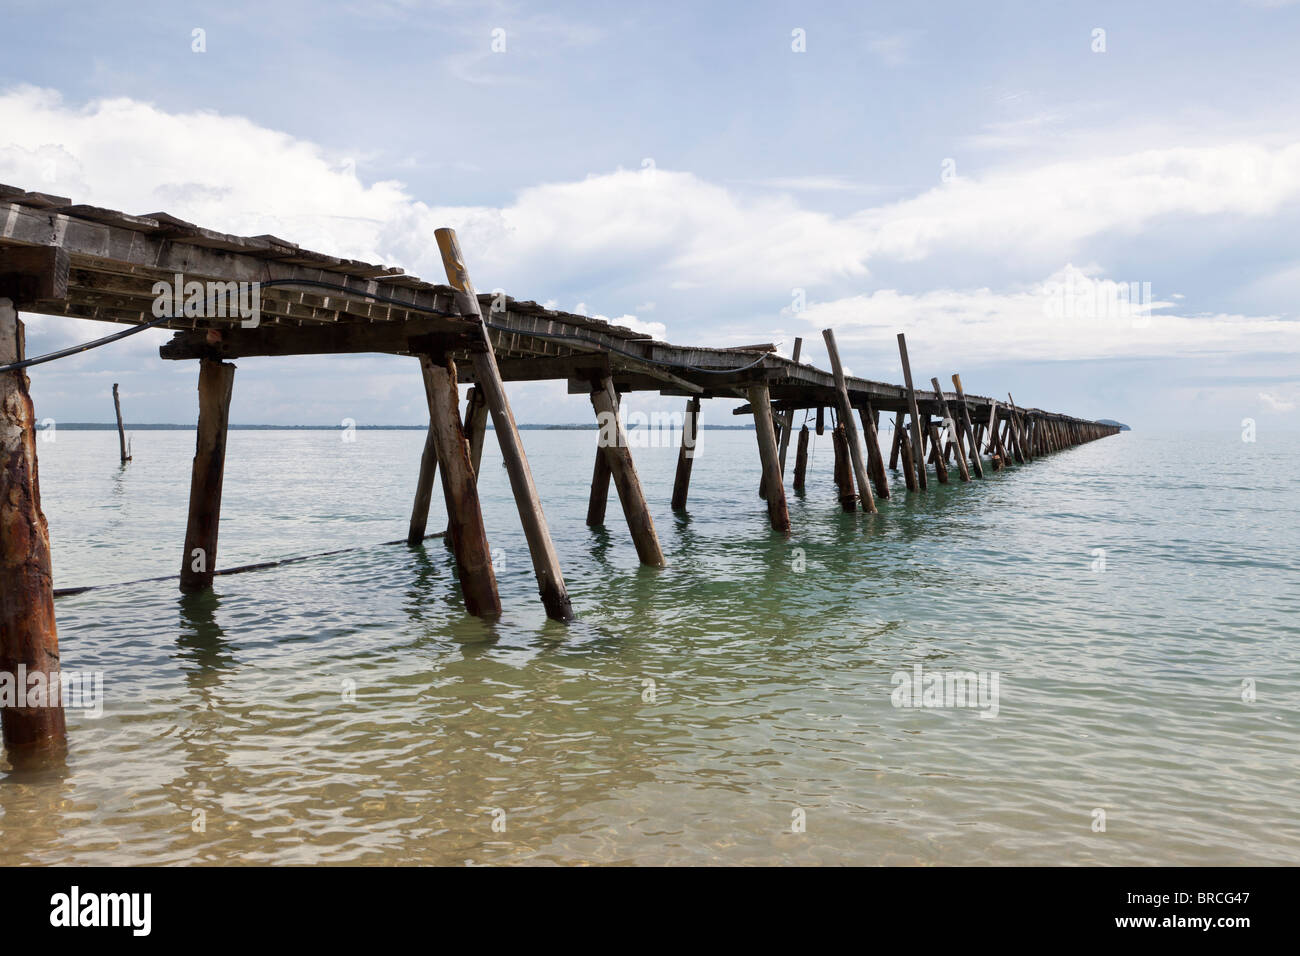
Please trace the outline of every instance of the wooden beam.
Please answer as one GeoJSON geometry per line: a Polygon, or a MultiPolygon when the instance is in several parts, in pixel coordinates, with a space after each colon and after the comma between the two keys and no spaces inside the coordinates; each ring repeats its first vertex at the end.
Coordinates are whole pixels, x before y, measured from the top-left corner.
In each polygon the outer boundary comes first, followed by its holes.
{"type": "Polygon", "coordinates": [[[683,424],[682,438],[678,458],[671,504],[672,509],[676,511],[685,511],[698,433],[698,421],[701,405],[699,397],[694,396],[687,401],[683,424]]]}
{"type": "Polygon", "coordinates": [[[835,341],[833,330],[825,329],[823,334],[831,364],[836,386],[840,421],[845,429],[858,490],[863,509],[871,513],[876,513],[877,509],[868,479],[856,425],[853,419],[853,409],[849,396],[841,361],[835,341]]]}
{"type": "Polygon", "coordinates": [[[192,592],[210,588],[215,571],[229,411],[236,365],[204,358],[199,364],[199,410],[195,456],[193,460],[187,527],[179,584],[181,591],[192,592]]]}
{"type": "Polygon", "coordinates": [[[791,527],[773,424],[769,390],[765,385],[756,385],[749,388],[749,399],[753,408],[763,473],[769,519],[772,529],[788,535],[791,527]]]}
{"type": "Polygon", "coordinates": [[[612,381],[607,377],[602,377],[594,384],[591,401],[600,425],[600,451],[604,456],[617,491],[641,563],[654,566],[664,566],[665,561],[640,482],[635,469],[622,424],[617,414],[618,404],[612,381]]]}
{"type": "Polygon", "coordinates": [[[445,504],[449,519],[448,532],[467,613],[481,617],[494,617],[500,614],[501,607],[467,440],[458,413],[458,393],[455,364],[450,359],[421,355],[421,365],[427,391],[432,436],[441,473],[445,504]]]}
{"type": "Polygon", "coordinates": [[[435,233],[449,284],[458,291],[457,302],[462,312],[477,319],[480,327],[482,351],[475,352],[473,359],[476,381],[483,389],[528,544],[541,597],[548,616],[563,621],[572,620],[573,613],[558,560],[515,421],[496,364],[495,356],[454,230],[440,227],[435,233]]]}
{"type": "Polygon", "coordinates": [[[16,309],[40,300],[57,300],[67,298],[70,258],[65,250],[47,246],[0,246],[0,295],[10,300],[16,309]]]}
{"type": "MultiPolygon", "coordinates": [[[[58,639],[54,611],[50,547],[47,523],[41,509],[35,437],[35,417],[25,371],[0,372],[0,672],[16,682],[19,674],[41,675],[46,687],[61,686],[58,639]]],[[[66,728],[61,698],[36,707],[27,696],[19,707],[17,699],[0,708],[0,725],[9,762],[15,769],[61,764],[66,748],[66,728]]],[[[24,327],[10,298],[0,298],[0,366],[24,360],[24,327]]]]}
{"type": "Polygon", "coordinates": [[[912,420],[913,459],[916,469],[917,486],[923,491],[929,486],[925,465],[925,458],[919,409],[914,389],[904,333],[899,332],[897,338],[904,375],[906,392],[912,420]]]}

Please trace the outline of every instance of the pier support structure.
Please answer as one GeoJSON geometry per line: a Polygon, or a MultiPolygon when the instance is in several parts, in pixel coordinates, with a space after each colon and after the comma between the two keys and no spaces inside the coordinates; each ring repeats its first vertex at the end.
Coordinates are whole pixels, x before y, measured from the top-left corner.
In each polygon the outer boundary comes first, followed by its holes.
{"type": "Polygon", "coordinates": [[[877,508],[867,475],[856,425],[853,420],[853,408],[849,396],[845,378],[833,331],[827,328],[823,333],[831,364],[838,400],[840,424],[844,427],[851,457],[858,492],[863,509],[871,513],[877,513],[877,508]]]}
{"type": "MultiPolygon", "coordinates": [[[[912,440],[913,460],[916,471],[916,483],[920,490],[926,490],[928,485],[919,409],[914,389],[904,333],[899,332],[897,336],[902,368],[904,373],[906,392],[912,420],[912,440]]],[[[910,482],[908,490],[913,490],[910,482]]]]}
{"type": "Polygon", "coordinates": [[[641,563],[653,566],[664,566],[665,561],[638,475],[635,469],[626,434],[618,415],[618,399],[612,380],[606,374],[593,379],[593,389],[590,397],[600,427],[598,452],[604,459],[615,486],[641,563]]]}
{"type": "Polygon", "coordinates": [[[673,511],[684,511],[686,507],[698,433],[698,422],[701,404],[699,396],[692,396],[687,402],[683,423],[682,438],[678,458],[671,504],[673,511]]]}
{"type": "Polygon", "coordinates": [[[236,365],[204,357],[200,362],[198,389],[199,407],[195,455],[193,460],[187,525],[179,585],[181,591],[194,592],[211,587],[216,566],[218,537],[230,406],[236,365]]]}
{"type": "Polygon", "coordinates": [[[791,527],[787,502],[785,494],[774,427],[769,388],[765,385],[754,385],[749,388],[748,393],[753,412],[758,441],[763,477],[762,482],[770,523],[773,530],[786,534],[790,533],[791,527]]]}

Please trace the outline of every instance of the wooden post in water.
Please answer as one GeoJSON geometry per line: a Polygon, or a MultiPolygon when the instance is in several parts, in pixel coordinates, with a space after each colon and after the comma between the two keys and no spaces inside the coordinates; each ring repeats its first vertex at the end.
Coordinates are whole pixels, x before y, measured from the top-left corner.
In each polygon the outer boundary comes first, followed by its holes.
{"type": "Polygon", "coordinates": [[[854,479],[853,472],[849,459],[849,444],[846,432],[841,423],[832,432],[834,455],[834,479],[837,489],[837,496],[842,509],[846,512],[856,511],[858,497],[854,490],[854,479]]]}
{"type": "MultiPolygon", "coordinates": [[[[66,730],[61,696],[34,703],[26,678],[41,673],[46,688],[61,687],[58,640],[54,611],[50,547],[47,524],[41,508],[35,440],[35,420],[26,372],[22,369],[0,373],[0,673],[29,691],[19,707],[16,699],[8,706],[0,706],[0,725],[9,762],[17,769],[60,763],[66,750],[66,730]]],[[[25,359],[24,328],[10,299],[0,298],[0,366],[25,359]]]]}
{"type": "Polygon", "coordinates": [[[878,498],[889,499],[890,492],[883,458],[879,443],[877,415],[869,399],[858,411],[863,427],[868,456],[868,467],[878,498]]]}
{"type": "Polygon", "coordinates": [[[984,475],[979,446],[979,441],[974,431],[967,401],[964,392],[959,374],[953,372],[952,379],[958,399],[961,418],[960,426],[963,430],[966,437],[970,462],[977,477],[982,479],[984,475]]]}
{"type": "Polygon", "coordinates": [[[931,458],[935,466],[936,474],[940,483],[948,484],[948,471],[944,459],[942,444],[936,423],[927,416],[928,430],[931,440],[931,458]]]}
{"type": "MultiPolygon", "coordinates": [[[[784,414],[781,419],[780,449],[779,456],[780,471],[783,478],[786,465],[788,447],[792,430],[794,414],[794,408],[790,407],[784,414]]],[[[796,336],[792,352],[792,361],[798,363],[801,354],[802,338],[796,336]]]]}
{"type": "Polygon", "coordinates": [[[1017,463],[1024,464],[1029,460],[1030,456],[1025,444],[1024,435],[1021,419],[1013,399],[1009,393],[1008,417],[1010,425],[1014,453],[1017,463]]]}
{"type": "Polygon", "coordinates": [[[608,375],[601,375],[594,380],[590,398],[600,424],[600,451],[606,460],[621,503],[641,563],[656,566],[663,566],[665,562],[653,523],[635,468],[622,424],[617,415],[618,404],[617,395],[612,381],[608,375]]]}
{"type": "Polygon", "coordinates": [[[844,427],[849,444],[849,449],[853,465],[853,469],[863,509],[871,513],[877,513],[877,508],[868,478],[856,425],[853,419],[853,411],[840,358],[832,329],[824,329],[823,334],[831,364],[837,395],[840,422],[844,427]]]}
{"type": "Polygon", "coordinates": [[[120,449],[120,458],[122,465],[131,460],[128,454],[121,411],[118,384],[114,383],[112,387],[120,449]]]}
{"type": "Polygon", "coordinates": [[[199,410],[195,456],[193,462],[187,527],[179,584],[181,590],[189,593],[211,587],[216,564],[218,535],[230,403],[236,366],[213,359],[200,359],[199,391],[199,410]]]}
{"type": "Polygon", "coordinates": [[[917,472],[917,484],[922,491],[929,487],[926,470],[919,409],[914,389],[904,333],[899,332],[897,338],[913,426],[912,436],[913,444],[913,459],[917,472]]]}
{"type": "Polygon", "coordinates": [[[483,521],[469,447],[458,413],[458,393],[455,364],[449,359],[422,354],[420,358],[426,384],[432,435],[441,472],[445,503],[449,521],[448,531],[467,612],[483,618],[500,615],[501,608],[490,550],[483,521]]]}
{"type": "Polygon", "coordinates": [[[770,524],[773,530],[788,534],[791,528],[780,465],[779,456],[774,430],[769,388],[764,384],[749,386],[748,395],[753,411],[764,478],[763,482],[770,524]]]}
{"type": "MultiPolygon", "coordinates": [[[[602,526],[605,522],[611,474],[609,461],[601,446],[603,430],[598,430],[598,445],[595,456],[586,524],[591,527],[602,526]]],[[[614,406],[616,415],[622,398],[615,389],[614,406]]]]}
{"type": "MultiPolygon", "coordinates": [[[[435,427],[431,416],[422,453],[416,488],[408,530],[407,544],[412,547],[419,546],[423,541],[425,536],[434,480],[436,475],[438,458],[435,437],[435,427]]],[[[421,369],[426,395],[426,402],[431,405],[434,386],[430,378],[427,365],[421,356],[421,369]]]]}
{"type": "Polygon", "coordinates": [[[485,440],[488,412],[483,390],[476,384],[469,391],[466,404],[464,431],[470,445],[470,460],[474,472],[476,485],[480,474],[482,454],[485,440]]]}
{"type": "Polygon", "coordinates": [[[896,415],[894,426],[896,435],[896,446],[901,455],[901,463],[907,490],[914,492],[919,489],[912,458],[912,443],[908,434],[904,411],[899,411],[896,415]]]}
{"type": "Polygon", "coordinates": [[[816,412],[816,434],[821,437],[824,433],[824,407],[819,405],[816,412]]]}
{"type": "Polygon", "coordinates": [[[671,505],[673,510],[682,511],[686,509],[689,486],[698,431],[698,420],[701,407],[699,396],[692,396],[687,403],[683,424],[682,440],[678,458],[671,505]]]}
{"type": "Polygon", "coordinates": [[[797,448],[792,488],[796,492],[803,492],[805,488],[806,471],[808,454],[809,438],[810,434],[806,424],[801,429],[797,448]]]}
{"type": "Polygon", "coordinates": [[[476,381],[483,389],[528,544],[543,604],[549,617],[564,621],[572,620],[573,613],[555,550],[497,364],[489,333],[483,319],[455,232],[449,228],[438,228],[435,233],[449,284],[458,291],[457,300],[461,313],[476,323],[481,336],[480,351],[475,351],[473,357],[476,381]]]}
{"type": "Polygon", "coordinates": [[[944,419],[945,429],[952,435],[952,441],[956,448],[956,460],[962,482],[970,482],[970,476],[966,460],[963,435],[961,426],[953,416],[941,388],[937,377],[932,377],[932,383],[939,406],[944,419]]]}

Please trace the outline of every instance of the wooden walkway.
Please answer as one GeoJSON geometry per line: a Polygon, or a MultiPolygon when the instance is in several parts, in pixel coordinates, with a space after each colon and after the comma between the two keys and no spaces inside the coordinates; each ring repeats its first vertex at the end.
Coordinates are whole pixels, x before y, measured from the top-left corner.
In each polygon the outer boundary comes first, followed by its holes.
{"type": "MultiPolygon", "coordinates": [[[[727,349],[672,345],[617,325],[497,294],[476,294],[455,235],[449,228],[435,231],[448,282],[431,284],[395,268],[311,252],[279,237],[226,235],[162,213],[130,215],[0,184],[0,366],[12,366],[25,357],[17,310],[174,331],[161,358],[198,361],[198,435],[179,584],[186,591],[210,588],[215,568],[228,413],[235,369],[231,361],[240,357],[375,352],[418,358],[430,407],[430,422],[407,540],[423,541],[435,475],[441,475],[458,575],[468,612],[491,617],[501,610],[476,488],[476,477],[489,415],[504,457],[547,615],[563,621],[573,617],[562,573],[505,390],[510,381],[563,380],[571,393],[589,395],[600,430],[595,449],[588,523],[602,523],[612,479],[640,559],[655,566],[664,559],[617,410],[622,393],[650,390],[687,399],[672,507],[686,509],[699,411],[704,398],[743,399],[735,413],[753,416],[757,437],[756,471],[773,530],[790,532],[784,480],[795,410],[816,409],[817,432],[832,431],[840,506],[874,512],[891,494],[885,468],[901,469],[909,491],[923,492],[931,481],[963,480],[1119,431],[1116,427],[964,392],[959,375],[913,382],[904,336],[898,335],[903,385],[844,376],[832,330],[823,333],[831,371],[799,361],[803,343],[796,338],[793,360],[777,355],[772,344],[727,349]],[[895,417],[888,463],[878,440],[881,414],[895,417]],[[462,411],[457,383],[474,384],[462,411]]],[[[0,372],[0,598],[4,629],[0,670],[57,671],[57,649],[49,575],[49,543],[39,505],[32,411],[24,368],[0,372]]],[[[3,708],[5,740],[10,753],[39,748],[31,742],[62,737],[62,710],[56,719],[3,708]]],[[[797,443],[792,486],[803,489],[809,429],[802,428],[797,443]]]]}

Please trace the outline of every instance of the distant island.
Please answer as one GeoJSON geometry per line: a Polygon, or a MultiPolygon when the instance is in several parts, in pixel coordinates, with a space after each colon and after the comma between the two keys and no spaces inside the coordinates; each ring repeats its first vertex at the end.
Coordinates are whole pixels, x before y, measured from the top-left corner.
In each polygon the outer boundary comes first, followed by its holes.
{"type": "Polygon", "coordinates": [[[1097,421],[1101,424],[1112,426],[1118,426],[1121,431],[1131,431],[1130,426],[1114,420],[1106,419],[1102,419],[1097,421]]]}

